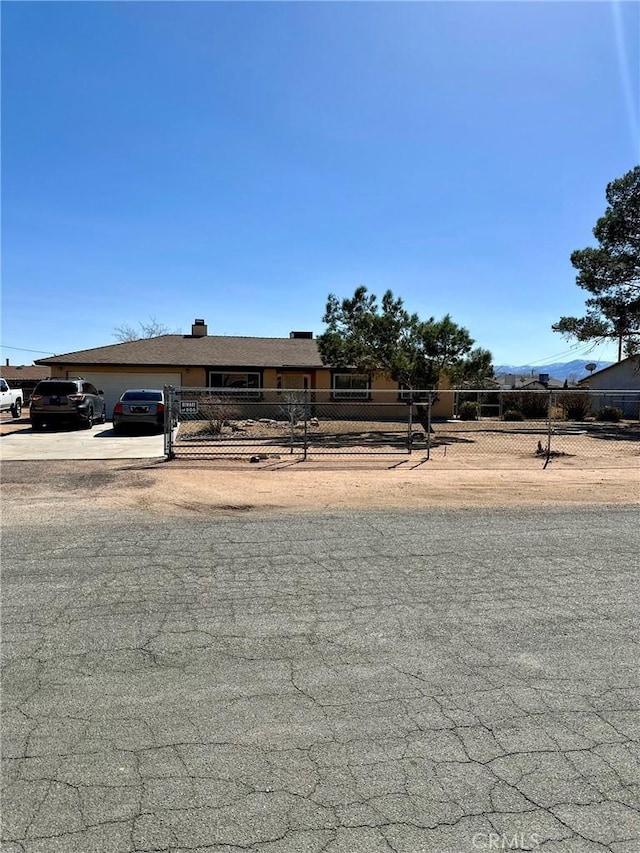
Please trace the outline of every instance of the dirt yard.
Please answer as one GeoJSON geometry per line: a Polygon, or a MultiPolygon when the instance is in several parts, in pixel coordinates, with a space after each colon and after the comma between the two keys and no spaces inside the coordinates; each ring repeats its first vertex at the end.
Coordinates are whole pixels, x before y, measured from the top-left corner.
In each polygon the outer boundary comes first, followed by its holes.
{"type": "MultiPolygon", "coordinates": [[[[5,462],[2,467],[3,517],[9,523],[100,508],[139,509],[156,514],[245,514],[282,511],[307,512],[394,508],[400,509],[489,506],[640,503],[640,448],[637,441],[612,442],[583,437],[564,455],[553,457],[545,471],[543,458],[536,456],[534,436],[517,436],[509,453],[495,451],[503,447],[504,435],[497,445],[495,436],[486,438],[483,447],[476,436],[473,444],[435,446],[428,462],[423,451],[408,455],[312,456],[306,461],[284,454],[249,463],[249,458],[221,459],[179,458],[170,462],[159,460],[5,462]]],[[[25,426],[22,422],[2,419],[0,434],[25,426]]]]}
{"type": "MultiPolygon", "coordinates": [[[[306,440],[310,457],[340,455],[344,460],[361,455],[383,455],[400,460],[407,455],[408,434],[407,423],[371,421],[364,422],[327,420],[309,423],[306,436],[302,435],[303,424],[292,429],[286,422],[264,419],[260,421],[234,422],[213,433],[206,421],[182,422],[180,426],[175,447],[179,458],[196,457],[203,454],[264,454],[284,459],[290,452],[290,441],[293,437],[294,452],[300,454],[306,440]]],[[[507,422],[484,418],[480,421],[458,421],[436,422],[430,437],[419,427],[412,431],[413,456],[417,459],[429,454],[431,464],[439,460],[446,461],[448,468],[473,466],[484,469],[499,467],[519,467],[537,453],[541,456],[549,440],[546,421],[507,422]]],[[[636,422],[609,423],[555,421],[552,426],[550,445],[553,459],[575,460],[580,467],[621,467],[640,459],[640,425],[636,422]]]]}
{"type": "Polygon", "coordinates": [[[538,459],[516,469],[511,468],[447,470],[437,463],[389,468],[389,462],[371,459],[347,461],[341,459],[300,462],[266,461],[257,465],[235,461],[158,461],[48,462],[45,469],[37,462],[8,462],[2,466],[3,520],[12,524],[105,508],[144,510],[154,514],[199,514],[203,515],[333,511],[395,508],[400,509],[488,506],[520,506],[640,503],[640,472],[637,464],[619,469],[586,470],[575,467],[549,467],[544,471],[538,459]]]}

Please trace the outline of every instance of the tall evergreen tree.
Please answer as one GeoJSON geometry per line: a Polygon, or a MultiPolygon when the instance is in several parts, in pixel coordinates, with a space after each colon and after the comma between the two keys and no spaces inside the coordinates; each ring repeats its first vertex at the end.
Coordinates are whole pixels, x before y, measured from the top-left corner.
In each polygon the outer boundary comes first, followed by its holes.
{"type": "Polygon", "coordinates": [[[563,317],[551,327],[566,336],[581,341],[614,339],[618,345],[618,358],[640,352],[640,166],[636,166],[622,177],[611,182],[606,189],[607,208],[603,216],[599,218],[593,230],[598,246],[574,251],[571,256],[571,263],[577,271],[576,283],[591,295],[586,301],[586,314],[582,317],[563,317]]]}

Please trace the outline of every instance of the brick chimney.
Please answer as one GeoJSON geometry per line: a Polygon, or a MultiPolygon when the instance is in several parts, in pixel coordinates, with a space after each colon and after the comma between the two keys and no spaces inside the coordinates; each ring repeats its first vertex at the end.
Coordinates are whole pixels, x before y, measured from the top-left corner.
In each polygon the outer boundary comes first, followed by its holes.
{"type": "Polygon", "coordinates": [[[191,333],[193,337],[202,337],[207,336],[207,326],[204,319],[195,319],[192,328],[192,333],[191,333]]]}

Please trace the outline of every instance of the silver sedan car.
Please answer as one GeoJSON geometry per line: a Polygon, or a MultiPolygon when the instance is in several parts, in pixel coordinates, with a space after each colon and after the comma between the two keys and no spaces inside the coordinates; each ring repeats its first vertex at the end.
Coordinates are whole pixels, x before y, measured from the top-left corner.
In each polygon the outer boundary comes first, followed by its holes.
{"type": "Polygon", "coordinates": [[[165,403],[163,390],[153,389],[128,389],[121,396],[113,411],[113,431],[120,431],[126,426],[138,426],[154,427],[161,430],[164,426],[165,414],[165,403]]]}

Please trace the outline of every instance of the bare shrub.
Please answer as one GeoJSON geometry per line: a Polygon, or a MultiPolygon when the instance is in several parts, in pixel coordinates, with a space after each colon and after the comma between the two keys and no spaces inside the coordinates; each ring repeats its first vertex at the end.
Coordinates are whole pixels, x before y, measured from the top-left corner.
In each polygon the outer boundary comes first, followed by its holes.
{"type": "Polygon", "coordinates": [[[600,422],[618,423],[623,417],[623,413],[620,408],[613,406],[604,406],[597,412],[597,420],[600,422]]]}
{"type": "Polygon", "coordinates": [[[590,398],[588,394],[576,392],[575,393],[563,394],[560,400],[561,411],[564,419],[575,421],[584,421],[590,411],[590,398]]]}
{"type": "Polygon", "coordinates": [[[309,417],[309,409],[304,392],[289,391],[283,394],[283,402],[279,408],[286,420],[291,426],[295,426],[299,421],[303,421],[309,417]]]}
{"type": "Polygon", "coordinates": [[[207,422],[208,432],[217,435],[221,435],[225,427],[229,426],[231,421],[236,420],[241,416],[240,409],[233,405],[233,401],[222,395],[210,395],[201,399],[199,405],[199,412],[202,418],[207,422]]]}

